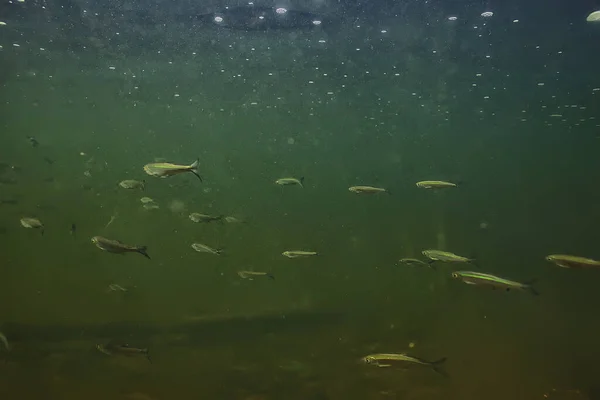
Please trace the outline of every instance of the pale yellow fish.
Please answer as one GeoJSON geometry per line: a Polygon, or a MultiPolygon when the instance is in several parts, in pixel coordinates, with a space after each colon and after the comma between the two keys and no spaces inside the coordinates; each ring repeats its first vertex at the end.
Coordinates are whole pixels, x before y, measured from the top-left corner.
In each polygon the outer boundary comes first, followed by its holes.
{"type": "Polygon", "coordinates": [[[366,186],[361,186],[353,186],[348,189],[351,192],[359,194],[369,194],[382,193],[386,193],[390,194],[390,193],[387,189],[378,187],[366,186]]]}
{"type": "Polygon", "coordinates": [[[40,229],[43,236],[44,230],[45,228],[43,224],[39,219],[28,217],[24,217],[20,219],[20,221],[21,225],[26,228],[35,229],[40,229]]]}
{"type": "Polygon", "coordinates": [[[143,167],[145,172],[149,175],[157,177],[164,178],[182,173],[189,172],[193,173],[197,177],[202,181],[202,179],[197,170],[199,164],[199,160],[197,160],[190,165],[180,165],[169,163],[164,162],[147,164],[143,167]]]}
{"type": "Polygon", "coordinates": [[[450,262],[463,263],[467,263],[475,261],[469,258],[457,255],[453,253],[439,250],[428,249],[421,252],[426,257],[434,261],[450,262]]]}
{"type": "Polygon", "coordinates": [[[7,24],[5,22],[1,21],[0,22],[0,26],[6,26],[7,24]]]}
{"type": "Polygon", "coordinates": [[[139,200],[144,204],[154,203],[155,202],[154,199],[153,199],[149,197],[143,197],[139,200]]]}
{"type": "Polygon", "coordinates": [[[267,277],[271,279],[275,279],[273,275],[269,273],[265,272],[255,271],[238,271],[237,273],[240,278],[245,279],[252,280],[256,277],[267,277]]]}
{"type": "Polygon", "coordinates": [[[121,188],[128,189],[136,189],[145,190],[145,181],[129,180],[124,180],[118,183],[121,188]]]}
{"type": "Polygon", "coordinates": [[[447,188],[456,187],[458,186],[454,183],[444,181],[428,180],[426,181],[420,181],[416,183],[416,186],[420,188],[431,189],[436,189],[447,188]]]}
{"type": "Polygon", "coordinates": [[[285,186],[290,185],[298,185],[302,187],[303,187],[304,177],[298,178],[289,177],[285,178],[281,178],[276,180],[275,183],[279,185],[285,186]]]}
{"type": "Polygon", "coordinates": [[[307,257],[314,256],[318,255],[318,253],[313,251],[295,250],[291,250],[293,251],[285,251],[281,254],[289,258],[294,258],[307,257]]]}
{"type": "Polygon", "coordinates": [[[595,260],[578,256],[555,254],[546,256],[546,260],[564,268],[600,268],[600,261],[595,260]]]}
{"type": "Polygon", "coordinates": [[[599,11],[595,11],[589,14],[586,19],[587,22],[600,22],[600,9],[599,11]]]}

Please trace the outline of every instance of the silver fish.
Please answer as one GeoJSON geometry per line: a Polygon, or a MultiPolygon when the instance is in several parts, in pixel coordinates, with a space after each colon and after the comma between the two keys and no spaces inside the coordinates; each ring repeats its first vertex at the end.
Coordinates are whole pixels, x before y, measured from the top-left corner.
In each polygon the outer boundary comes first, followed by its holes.
{"type": "Polygon", "coordinates": [[[204,223],[216,221],[221,221],[226,217],[223,215],[216,216],[204,214],[198,213],[192,213],[189,215],[189,219],[196,223],[204,223]]]}
{"type": "Polygon", "coordinates": [[[20,219],[20,221],[21,225],[26,228],[35,229],[40,229],[41,231],[42,236],[44,233],[45,228],[43,224],[39,219],[28,217],[24,217],[20,219]]]}
{"type": "Polygon", "coordinates": [[[422,251],[423,255],[431,260],[430,264],[431,263],[437,261],[443,262],[458,263],[470,263],[474,264],[475,260],[473,259],[457,255],[453,253],[439,250],[430,249],[422,251]]]}
{"type": "Polygon", "coordinates": [[[221,249],[216,249],[200,243],[193,243],[191,246],[195,251],[200,252],[208,253],[212,254],[221,255],[223,250],[221,249]]]}
{"type": "Polygon", "coordinates": [[[100,249],[112,253],[119,254],[123,254],[132,252],[140,253],[150,260],[150,257],[147,252],[147,246],[134,246],[125,244],[117,240],[108,239],[100,236],[95,236],[90,240],[100,249]]]}
{"type": "Polygon", "coordinates": [[[124,180],[118,183],[121,188],[128,189],[138,189],[145,190],[145,182],[144,180],[140,181],[134,180],[124,180]]]}
{"type": "Polygon", "coordinates": [[[384,188],[368,186],[364,186],[360,185],[361,186],[353,186],[348,189],[351,192],[359,194],[367,194],[384,193],[391,194],[388,190],[384,188]]]}
{"type": "Polygon", "coordinates": [[[141,355],[145,357],[151,363],[152,363],[151,359],[149,355],[149,348],[139,348],[133,347],[127,344],[112,344],[110,343],[106,345],[98,344],[96,346],[97,350],[107,355],[111,356],[115,355],[132,356],[141,355]]]}
{"type": "Polygon", "coordinates": [[[306,257],[315,256],[319,253],[312,251],[296,250],[292,250],[290,251],[283,251],[282,255],[289,258],[295,258],[306,257]]]}
{"type": "Polygon", "coordinates": [[[11,347],[6,336],[1,332],[0,333],[0,342],[3,346],[4,348],[7,352],[11,350],[11,347]]]}
{"type": "Polygon", "coordinates": [[[273,280],[275,279],[273,275],[269,273],[265,272],[253,271],[238,271],[237,273],[240,278],[245,279],[252,280],[256,277],[267,277],[273,280]]]}
{"type": "Polygon", "coordinates": [[[416,183],[416,186],[420,188],[431,189],[437,189],[448,188],[457,187],[458,185],[454,183],[445,181],[441,181],[429,180],[427,181],[421,181],[416,183]]]}
{"type": "Polygon", "coordinates": [[[286,186],[289,185],[298,185],[302,187],[303,187],[304,177],[298,178],[289,177],[285,178],[281,178],[276,180],[275,183],[278,185],[286,186]]]}
{"type": "Polygon", "coordinates": [[[451,274],[453,278],[462,280],[465,283],[472,285],[489,286],[489,287],[502,289],[508,291],[513,290],[527,291],[535,295],[539,294],[533,286],[532,287],[533,282],[523,283],[510,280],[493,275],[471,271],[456,271],[451,274]]]}
{"type": "Polygon", "coordinates": [[[362,358],[362,361],[368,364],[380,367],[391,367],[394,362],[401,362],[410,363],[418,365],[429,366],[435,371],[442,375],[447,376],[447,375],[440,367],[448,358],[442,358],[436,361],[428,361],[415,357],[404,354],[394,353],[377,353],[368,355],[362,358]]]}
{"type": "Polygon", "coordinates": [[[145,172],[149,175],[157,177],[164,178],[182,173],[188,172],[192,173],[202,182],[202,178],[198,173],[199,160],[197,160],[189,165],[179,165],[165,162],[155,163],[146,164],[143,168],[145,172]]]}

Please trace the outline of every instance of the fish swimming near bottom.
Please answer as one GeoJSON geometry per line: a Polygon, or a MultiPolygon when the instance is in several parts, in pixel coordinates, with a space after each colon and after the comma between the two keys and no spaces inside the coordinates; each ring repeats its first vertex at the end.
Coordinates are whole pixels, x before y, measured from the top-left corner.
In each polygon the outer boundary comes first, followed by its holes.
{"type": "Polygon", "coordinates": [[[96,246],[102,250],[112,253],[119,254],[123,254],[127,253],[134,252],[141,254],[150,260],[150,257],[147,252],[147,246],[138,246],[128,245],[121,242],[117,240],[109,239],[99,236],[94,236],[91,240],[96,246]]]}
{"type": "Polygon", "coordinates": [[[202,182],[202,177],[198,173],[199,160],[198,159],[190,165],[179,165],[165,162],[155,163],[146,164],[143,168],[145,172],[149,175],[156,177],[164,178],[182,173],[188,172],[192,173],[202,182]]]}
{"type": "Polygon", "coordinates": [[[5,335],[1,332],[0,333],[0,343],[4,349],[5,351],[9,352],[11,349],[11,347],[5,335]]]}
{"type": "Polygon", "coordinates": [[[111,356],[116,355],[130,356],[134,356],[143,355],[151,364],[152,362],[150,357],[148,348],[139,348],[133,347],[127,344],[114,344],[110,343],[105,345],[99,344],[96,345],[97,350],[107,355],[111,356]]]}
{"type": "Polygon", "coordinates": [[[444,376],[448,376],[446,372],[439,367],[448,359],[444,357],[436,361],[428,361],[415,357],[400,353],[377,353],[368,355],[362,358],[362,361],[368,364],[380,367],[390,367],[397,363],[409,363],[431,367],[436,372],[444,376]]]}
{"type": "Polygon", "coordinates": [[[502,289],[507,291],[514,290],[525,291],[535,295],[540,295],[533,286],[533,281],[523,283],[506,279],[504,278],[489,274],[470,271],[455,271],[450,275],[455,279],[459,279],[468,284],[472,285],[487,286],[496,289],[502,289]]]}
{"type": "Polygon", "coordinates": [[[189,217],[190,220],[196,223],[206,223],[215,221],[219,221],[221,222],[225,219],[225,215],[209,215],[195,212],[190,214],[189,217]]]}

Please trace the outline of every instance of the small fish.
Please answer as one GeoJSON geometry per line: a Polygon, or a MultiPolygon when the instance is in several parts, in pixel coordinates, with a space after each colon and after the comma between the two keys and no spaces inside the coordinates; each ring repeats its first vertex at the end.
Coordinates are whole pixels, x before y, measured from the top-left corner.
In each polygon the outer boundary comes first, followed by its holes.
{"type": "Polygon", "coordinates": [[[147,246],[135,246],[127,245],[117,240],[108,239],[100,236],[95,236],[90,240],[100,249],[111,253],[120,254],[124,254],[129,252],[133,252],[140,253],[150,260],[150,257],[147,252],[147,246]]]}
{"type": "Polygon", "coordinates": [[[474,264],[475,260],[461,256],[452,253],[439,250],[425,250],[421,252],[423,255],[431,260],[430,264],[437,261],[443,262],[458,263],[470,263],[474,264]]]}
{"type": "Polygon", "coordinates": [[[99,351],[107,355],[111,356],[115,355],[132,356],[141,355],[145,356],[150,363],[152,363],[151,359],[149,355],[149,348],[139,348],[133,347],[127,344],[106,344],[108,345],[97,344],[96,347],[99,351]]]}
{"type": "Polygon", "coordinates": [[[139,200],[144,204],[154,203],[155,202],[152,198],[148,197],[143,197],[139,200]]]}
{"type": "Polygon", "coordinates": [[[204,223],[216,221],[221,221],[226,217],[223,215],[215,216],[198,213],[193,213],[189,215],[189,219],[196,223],[204,223]]]}
{"type": "Polygon", "coordinates": [[[148,204],[143,204],[142,208],[143,207],[146,210],[153,210],[161,208],[155,203],[146,203],[148,204]]]}
{"type": "Polygon", "coordinates": [[[582,257],[569,255],[554,254],[546,256],[546,260],[555,264],[560,267],[567,268],[575,268],[579,269],[588,268],[600,268],[600,261],[582,257]]]}
{"type": "Polygon", "coordinates": [[[6,351],[9,352],[11,349],[11,347],[6,336],[1,332],[0,333],[0,342],[3,346],[6,351]]]}
{"type": "Polygon", "coordinates": [[[35,218],[25,217],[24,217],[20,219],[20,221],[21,225],[26,228],[36,229],[40,229],[41,230],[41,234],[44,235],[44,232],[45,228],[41,221],[35,218]]]}
{"type": "Polygon", "coordinates": [[[457,184],[445,181],[440,181],[430,180],[428,181],[421,181],[416,183],[416,186],[420,188],[429,189],[435,189],[448,188],[455,187],[459,186],[457,184]]]}
{"type": "Polygon", "coordinates": [[[267,277],[273,280],[276,278],[271,274],[266,272],[250,271],[238,271],[237,273],[240,278],[245,279],[252,280],[256,277],[260,277],[262,276],[267,277]]]}
{"type": "Polygon", "coordinates": [[[195,251],[200,252],[208,253],[212,254],[221,255],[223,251],[223,249],[216,249],[208,246],[204,244],[197,243],[193,243],[191,246],[195,251]]]}
{"type": "Polygon", "coordinates": [[[403,258],[399,260],[400,265],[401,264],[405,264],[411,266],[417,265],[421,265],[429,267],[430,268],[434,268],[431,264],[418,259],[412,258],[403,258]]]}
{"type": "Polygon", "coordinates": [[[384,193],[391,194],[387,189],[378,187],[366,186],[353,186],[348,189],[351,192],[359,194],[367,194],[384,193]]]}
{"type": "Polygon", "coordinates": [[[121,188],[132,190],[133,189],[138,189],[144,191],[145,189],[145,180],[140,181],[136,180],[124,180],[118,183],[121,188]]]}
{"type": "Polygon", "coordinates": [[[244,220],[242,220],[233,216],[226,216],[224,220],[228,223],[246,223],[246,221],[244,220]]]}
{"type": "Polygon", "coordinates": [[[164,162],[160,163],[152,163],[148,164],[143,167],[144,171],[149,175],[157,177],[164,178],[175,175],[180,173],[189,172],[193,173],[201,182],[203,180],[197,171],[199,163],[199,159],[195,161],[195,162],[188,166],[169,163],[164,162]]]}
{"type": "Polygon", "coordinates": [[[0,199],[0,205],[16,205],[19,203],[18,200],[14,199],[0,199]]]}
{"type": "Polygon", "coordinates": [[[118,292],[116,291],[124,292],[128,292],[128,289],[125,288],[117,284],[116,284],[112,283],[114,284],[109,284],[108,287],[109,291],[118,292]]]}
{"type": "Polygon", "coordinates": [[[35,137],[31,136],[27,137],[27,138],[32,146],[33,147],[38,147],[39,145],[39,143],[35,137]]]}
{"type": "Polygon", "coordinates": [[[527,291],[535,295],[539,294],[532,285],[533,281],[525,283],[518,282],[499,277],[494,275],[470,271],[456,271],[451,274],[452,278],[459,279],[468,284],[475,285],[488,286],[494,288],[499,288],[508,291],[512,289],[516,290],[527,291]]]}
{"type": "Polygon", "coordinates": [[[299,179],[291,177],[286,177],[288,178],[281,178],[276,180],[275,183],[278,185],[284,186],[293,185],[298,185],[303,188],[304,177],[299,178],[299,179]]]}
{"type": "Polygon", "coordinates": [[[313,251],[293,250],[291,251],[283,251],[282,255],[289,258],[296,258],[314,256],[318,255],[318,253],[313,251]]]}
{"type": "Polygon", "coordinates": [[[71,226],[70,230],[70,234],[73,236],[77,236],[76,235],[77,228],[75,223],[72,223],[71,226]]]}
{"type": "Polygon", "coordinates": [[[432,367],[431,368],[436,372],[444,376],[448,375],[440,367],[448,358],[443,358],[432,362],[428,361],[404,354],[392,353],[379,353],[368,355],[362,358],[362,361],[368,364],[380,367],[391,367],[393,362],[403,362],[432,367]]]}
{"type": "Polygon", "coordinates": [[[55,161],[52,159],[48,157],[45,157],[43,158],[46,163],[50,165],[53,165],[55,161]]]}

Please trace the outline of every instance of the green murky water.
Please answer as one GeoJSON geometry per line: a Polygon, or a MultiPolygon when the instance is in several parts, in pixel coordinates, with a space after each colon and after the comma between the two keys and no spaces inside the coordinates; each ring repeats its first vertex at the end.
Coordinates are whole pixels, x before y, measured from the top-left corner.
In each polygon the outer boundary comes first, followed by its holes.
{"type": "Polygon", "coordinates": [[[350,399],[596,399],[599,271],[563,270],[544,261],[546,254],[563,253],[599,258],[596,224],[600,215],[598,190],[599,99],[598,57],[590,55],[600,31],[583,17],[542,23],[520,8],[507,8],[486,19],[475,6],[460,6],[457,11],[413,5],[400,16],[362,16],[331,31],[250,33],[175,25],[138,28],[119,19],[122,35],[101,26],[69,27],[65,15],[40,12],[41,3],[4,5],[0,36],[1,48],[0,245],[0,326],[13,348],[0,354],[0,395],[7,399],[350,399]],[[426,248],[438,248],[477,258],[481,270],[521,281],[535,280],[541,296],[485,290],[450,279],[454,265],[438,265],[437,270],[397,265],[399,258],[416,257],[426,248]],[[447,379],[426,368],[377,368],[359,362],[369,352],[406,352],[432,361],[446,356],[447,379]],[[158,157],[185,164],[199,158],[202,184],[191,174],[159,179],[145,175],[142,166],[158,157]],[[137,254],[115,255],[100,251],[89,240],[95,234],[149,247],[150,261],[137,254]],[[152,358],[107,357],[94,347],[111,341],[149,348],[152,358]],[[246,223],[196,224],[187,218],[191,212],[235,216],[246,223]],[[461,187],[437,193],[417,188],[415,182],[427,179],[458,181],[461,187]],[[348,192],[349,185],[385,186],[392,195],[361,196],[348,192]],[[236,271],[248,269],[273,273],[275,280],[241,280],[236,271]],[[46,225],[45,234],[20,227],[20,217],[37,216],[46,225]],[[145,192],[127,191],[116,186],[122,179],[146,179],[145,192]],[[296,249],[316,250],[319,257],[287,260],[281,252],[296,249]],[[278,187],[273,181],[284,176],[305,177],[305,187],[278,187]],[[222,256],[197,253],[190,246],[194,241],[225,249],[222,256]],[[141,196],[153,197],[160,209],[143,210],[141,196]],[[127,294],[108,290],[111,283],[128,289],[127,294]],[[24,7],[17,15],[9,7],[24,7]]]}

